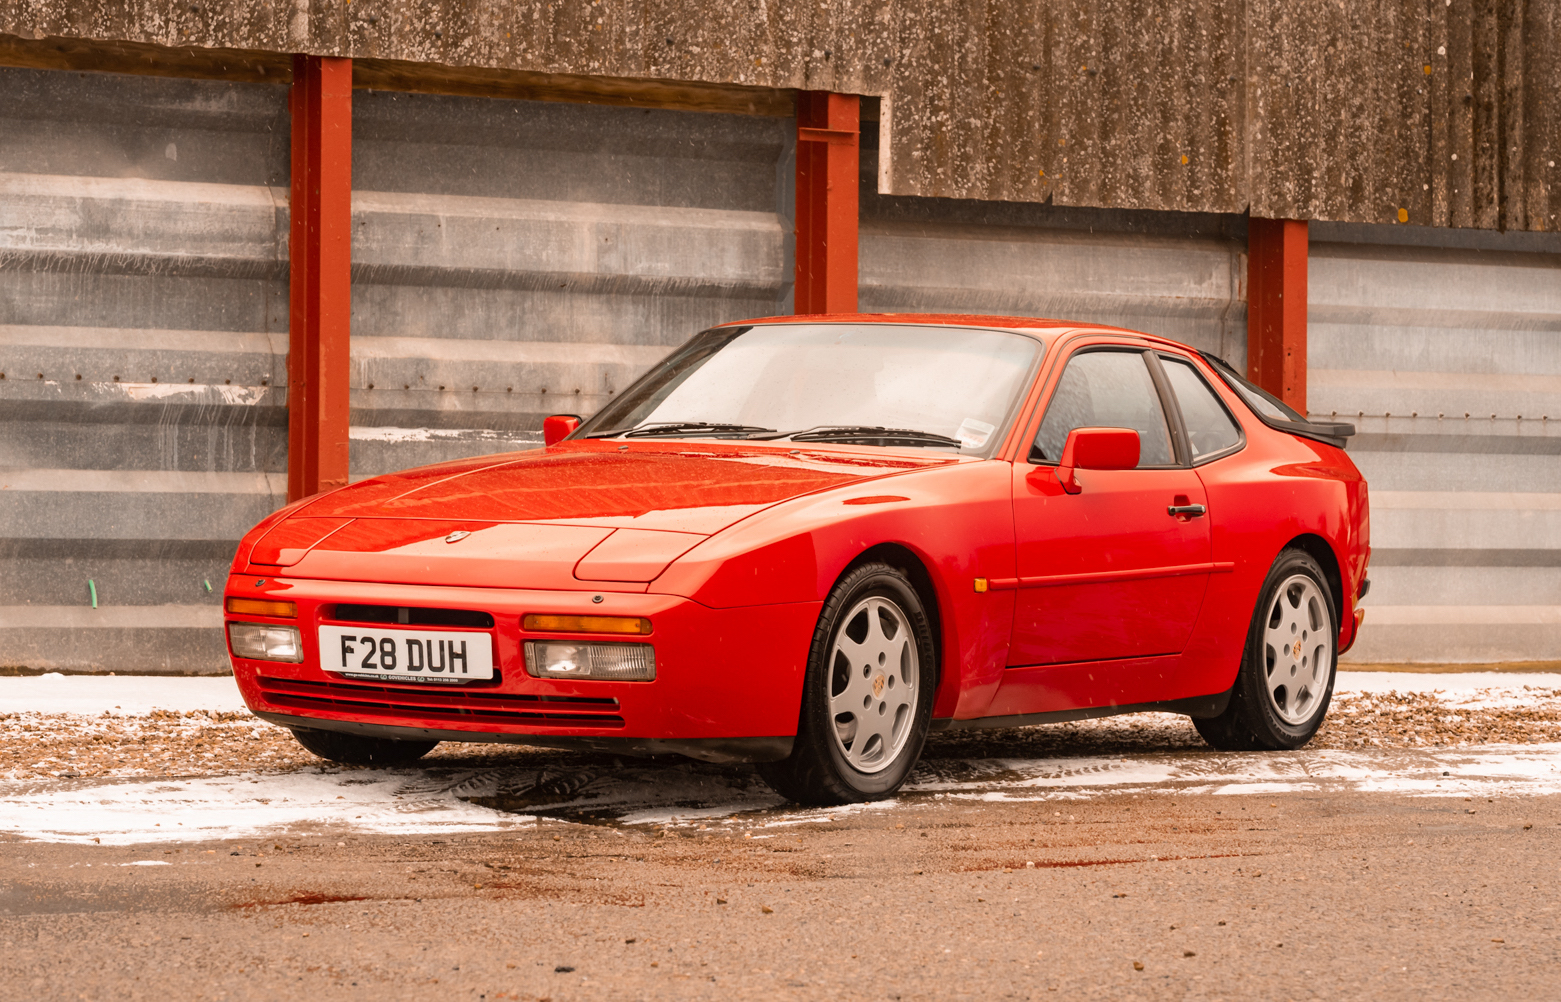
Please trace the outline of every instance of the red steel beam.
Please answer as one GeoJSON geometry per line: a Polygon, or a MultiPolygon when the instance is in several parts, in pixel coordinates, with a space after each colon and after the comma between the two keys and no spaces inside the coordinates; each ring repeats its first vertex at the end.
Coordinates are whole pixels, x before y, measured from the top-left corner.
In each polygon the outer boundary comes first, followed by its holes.
{"type": "Polygon", "coordinates": [[[1307,414],[1307,317],[1308,223],[1303,220],[1249,218],[1248,295],[1248,378],[1302,414],[1307,414]]]}
{"type": "Polygon", "coordinates": [[[794,309],[795,314],[854,313],[858,310],[858,174],[860,135],[860,100],[857,96],[823,92],[801,92],[797,104],[798,138],[796,164],[796,263],[794,309]]]}
{"type": "Polygon", "coordinates": [[[350,366],[351,154],[352,60],[299,55],[294,57],[294,79],[289,100],[291,117],[290,284],[288,386],[289,426],[288,497],[295,500],[348,483],[349,370],[350,366]]]}

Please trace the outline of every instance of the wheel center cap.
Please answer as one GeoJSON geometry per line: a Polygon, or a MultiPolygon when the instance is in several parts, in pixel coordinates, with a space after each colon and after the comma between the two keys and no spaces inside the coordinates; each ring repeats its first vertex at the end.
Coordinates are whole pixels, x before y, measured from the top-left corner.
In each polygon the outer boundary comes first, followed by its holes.
{"type": "Polygon", "coordinates": [[[1298,660],[1300,659],[1302,650],[1302,640],[1297,638],[1292,647],[1292,655],[1293,659],[1298,660]]]}
{"type": "Polygon", "coordinates": [[[874,698],[881,698],[886,684],[886,677],[882,672],[873,677],[872,688],[874,698]]]}

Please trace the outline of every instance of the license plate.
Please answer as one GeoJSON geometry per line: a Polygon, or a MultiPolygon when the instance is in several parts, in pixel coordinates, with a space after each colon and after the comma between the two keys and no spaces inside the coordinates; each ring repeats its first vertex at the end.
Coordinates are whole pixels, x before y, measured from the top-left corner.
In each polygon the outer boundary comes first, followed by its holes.
{"type": "Polygon", "coordinates": [[[354,678],[392,678],[406,681],[450,683],[493,678],[492,636],[478,632],[429,631],[322,626],[318,629],[322,668],[354,678]]]}

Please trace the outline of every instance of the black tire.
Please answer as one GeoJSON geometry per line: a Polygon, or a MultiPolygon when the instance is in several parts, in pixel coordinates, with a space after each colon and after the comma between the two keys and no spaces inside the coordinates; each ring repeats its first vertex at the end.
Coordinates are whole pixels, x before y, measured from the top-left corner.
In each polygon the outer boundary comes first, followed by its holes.
{"type": "Polygon", "coordinates": [[[828,806],[886,798],[899,789],[918,760],[928,732],[938,676],[937,653],[929,617],[913,585],[901,570],[877,561],[854,568],[839,581],[824,603],[808,656],[797,738],[789,758],[756,766],[762,778],[780,794],[803,805],[828,806]],[[859,629],[869,642],[875,616],[880,636],[895,645],[903,660],[898,670],[881,656],[876,659],[882,671],[866,664],[860,677],[836,643],[859,629]],[[844,696],[847,687],[865,687],[863,698],[877,701],[875,719],[870,708],[862,717],[875,732],[860,740],[863,726],[852,714],[837,714],[831,702],[844,696]],[[894,717],[885,716],[889,701],[900,701],[894,717]],[[907,630],[908,644],[895,639],[902,627],[907,630]],[[915,680],[909,678],[909,658],[914,658],[915,680]],[[882,761],[870,760],[876,746],[882,761]],[[907,685],[912,699],[903,702],[907,685]]]}
{"type": "Polygon", "coordinates": [[[307,750],[322,758],[342,764],[379,766],[384,767],[402,765],[418,760],[440,743],[436,741],[409,741],[368,737],[346,733],[308,728],[296,727],[291,729],[296,740],[307,750]]]}
{"type": "Polygon", "coordinates": [[[1322,725],[1331,699],[1337,667],[1338,602],[1315,558],[1300,549],[1286,549],[1279,555],[1264,582],[1250,627],[1241,665],[1225,712],[1216,718],[1194,719],[1194,726],[1209,745],[1223,751],[1292,750],[1304,746],[1322,725]],[[1282,647],[1276,652],[1265,637],[1271,629],[1280,631],[1286,614],[1303,618],[1294,649],[1282,647]],[[1326,662],[1326,679],[1305,676],[1315,665],[1326,662]],[[1298,597],[1314,611],[1310,614],[1291,600],[1298,597]],[[1305,630],[1306,622],[1321,622],[1321,630],[1305,630]],[[1290,679],[1301,680],[1291,685],[1300,694],[1284,692],[1290,679]],[[1316,592],[1308,591],[1303,582],[1308,578],[1316,592]],[[1325,649],[1323,655],[1308,662],[1309,657],[1325,649]],[[1308,598],[1320,598],[1313,608],[1308,598]]]}

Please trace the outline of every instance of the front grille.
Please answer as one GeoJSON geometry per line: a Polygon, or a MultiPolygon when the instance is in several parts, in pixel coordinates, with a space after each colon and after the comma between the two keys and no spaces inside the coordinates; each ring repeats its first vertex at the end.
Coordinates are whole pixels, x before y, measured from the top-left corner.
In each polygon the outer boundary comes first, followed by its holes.
{"type": "Polygon", "coordinates": [[[406,625],[446,626],[491,629],[494,625],[493,617],[486,612],[456,609],[403,607],[340,603],[328,612],[328,618],[343,622],[406,625]]]}
{"type": "Polygon", "coordinates": [[[610,728],[624,726],[617,698],[478,692],[463,690],[410,691],[402,687],[261,677],[257,680],[268,703],[280,707],[369,716],[415,718],[428,723],[442,722],[610,728]]]}

